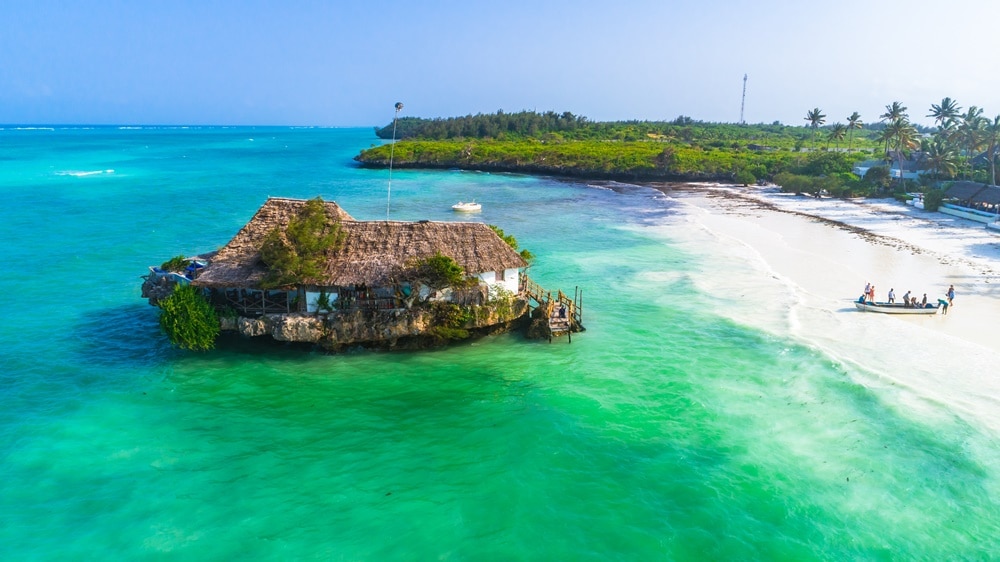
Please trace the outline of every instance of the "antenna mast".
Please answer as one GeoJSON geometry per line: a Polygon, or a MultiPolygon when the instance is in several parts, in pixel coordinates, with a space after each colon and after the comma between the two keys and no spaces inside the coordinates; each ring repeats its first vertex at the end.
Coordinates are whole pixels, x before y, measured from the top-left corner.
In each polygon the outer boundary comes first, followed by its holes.
{"type": "Polygon", "coordinates": [[[390,156],[388,180],[387,199],[387,203],[386,220],[389,220],[391,193],[391,179],[395,141],[396,127],[399,111],[403,108],[403,104],[400,102],[395,103],[395,112],[393,122],[393,126],[392,141],[390,147],[390,156]]]}
{"type": "Polygon", "coordinates": [[[746,92],[747,74],[744,74],[743,81],[743,89],[741,101],[740,120],[740,125],[745,124],[744,117],[745,98],[746,92]]]}

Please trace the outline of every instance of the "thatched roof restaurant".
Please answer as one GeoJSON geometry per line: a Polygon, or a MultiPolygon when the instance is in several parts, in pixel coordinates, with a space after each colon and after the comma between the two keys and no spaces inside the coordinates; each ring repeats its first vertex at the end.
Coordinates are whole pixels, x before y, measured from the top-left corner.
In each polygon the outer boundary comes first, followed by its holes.
{"type": "Polygon", "coordinates": [[[956,181],[944,193],[944,198],[953,198],[962,201],[969,201],[987,186],[984,184],[969,181],[956,181]]]}
{"type": "Polygon", "coordinates": [[[1000,187],[994,186],[987,186],[987,187],[978,192],[970,199],[972,203],[976,203],[993,206],[1000,204],[1000,187]]]}
{"type": "MultiPolygon", "coordinates": [[[[325,267],[320,278],[309,281],[320,286],[350,286],[355,285],[388,286],[403,278],[417,260],[430,257],[439,252],[454,259],[470,276],[485,272],[527,267],[525,260],[484,223],[448,222],[357,221],[335,203],[324,202],[328,218],[339,220],[346,237],[342,246],[328,254],[325,267]]],[[[283,229],[301,210],[307,201],[282,198],[269,198],[249,222],[215,256],[193,283],[200,286],[216,288],[236,287],[257,288],[267,271],[260,258],[260,249],[266,235],[276,228],[283,229]]]]}

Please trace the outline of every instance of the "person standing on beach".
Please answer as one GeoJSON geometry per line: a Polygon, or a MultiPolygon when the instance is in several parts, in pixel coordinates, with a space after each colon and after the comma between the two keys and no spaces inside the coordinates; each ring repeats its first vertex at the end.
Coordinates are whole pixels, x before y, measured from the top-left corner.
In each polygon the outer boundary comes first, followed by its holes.
{"type": "Polygon", "coordinates": [[[894,288],[890,288],[890,290],[888,293],[887,301],[891,304],[895,302],[894,288]]]}
{"type": "Polygon", "coordinates": [[[953,300],[955,296],[955,290],[953,285],[950,285],[948,290],[946,293],[949,305],[949,306],[953,304],[953,300]]]}

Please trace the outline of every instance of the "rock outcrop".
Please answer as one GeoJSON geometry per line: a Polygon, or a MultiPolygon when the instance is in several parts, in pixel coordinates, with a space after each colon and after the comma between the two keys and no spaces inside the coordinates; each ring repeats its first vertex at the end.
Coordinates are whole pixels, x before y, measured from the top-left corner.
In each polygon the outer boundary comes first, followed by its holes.
{"type": "Polygon", "coordinates": [[[323,314],[298,313],[268,314],[255,318],[241,317],[220,319],[222,331],[234,331],[245,337],[268,336],[278,341],[316,344],[325,349],[338,350],[351,346],[360,345],[368,347],[412,349],[437,346],[456,338],[456,333],[466,337],[501,333],[515,326],[528,315],[529,305],[525,299],[513,299],[508,302],[461,308],[455,308],[463,314],[461,323],[445,319],[432,307],[417,307],[407,310],[364,311],[340,311],[323,314]]]}

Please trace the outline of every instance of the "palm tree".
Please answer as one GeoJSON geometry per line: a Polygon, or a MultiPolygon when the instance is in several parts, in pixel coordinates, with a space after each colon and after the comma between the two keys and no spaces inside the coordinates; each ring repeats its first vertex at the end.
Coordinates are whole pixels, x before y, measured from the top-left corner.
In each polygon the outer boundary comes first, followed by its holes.
{"type": "Polygon", "coordinates": [[[880,120],[884,122],[893,122],[908,118],[907,112],[907,107],[903,106],[901,102],[895,101],[886,106],[886,112],[880,116],[880,120]]]}
{"type": "Polygon", "coordinates": [[[991,185],[996,185],[996,152],[998,144],[1000,144],[1000,115],[998,115],[991,121],[987,120],[984,129],[984,139],[988,147],[986,153],[989,160],[991,173],[991,185]]]}
{"type": "Polygon", "coordinates": [[[833,141],[837,142],[837,147],[839,151],[839,142],[843,140],[846,135],[847,127],[843,124],[838,122],[833,125],[828,136],[827,141],[828,141],[827,148],[829,148],[829,142],[833,141]]]}
{"type": "Polygon", "coordinates": [[[820,109],[818,107],[807,112],[806,120],[810,122],[810,126],[813,130],[813,140],[815,146],[815,139],[818,126],[824,124],[826,115],[822,114],[820,109]]]}
{"type": "Polygon", "coordinates": [[[855,111],[847,119],[847,127],[849,135],[849,152],[852,148],[853,140],[853,130],[857,129],[861,129],[863,125],[860,114],[855,111]]]}
{"type": "Polygon", "coordinates": [[[946,121],[957,118],[961,113],[961,108],[957,106],[957,101],[953,100],[949,97],[944,97],[940,105],[931,104],[931,113],[926,116],[934,118],[940,128],[946,121]]]}
{"type": "MultiPolygon", "coordinates": [[[[890,104],[886,105],[886,113],[880,115],[880,121],[885,122],[886,126],[878,140],[885,142],[885,150],[888,158],[889,147],[893,140],[897,141],[897,147],[899,144],[899,137],[902,131],[907,128],[902,125],[909,125],[908,119],[907,108],[897,101],[895,101],[890,104]]],[[[902,157],[900,152],[897,148],[897,153],[900,163],[900,178],[902,182],[902,157]]]]}
{"type": "Polygon", "coordinates": [[[951,179],[957,173],[959,158],[958,153],[955,147],[942,138],[936,138],[928,144],[925,150],[925,165],[936,177],[939,173],[945,174],[951,179]]]}
{"type": "Polygon", "coordinates": [[[886,130],[889,140],[893,141],[899,168],[900,186],[903,186],[903,160],[904,152],[919,147],[919,133],[913,125],[908,120],[904,114],[899,118],[887,125],[886,130]]]}
{"type": "Polygon", "coordinates": [[[891,158],[889,154],[889,146],[892,139],[892,132],[889,127],[884,127],[878,134],[874,140],[879,144],[883,144],[884,148],[883,155],[884,153],[884,159],[887,163],[891,161],[891,158]]]}
{"type": "Polygon", "coordinates": [[[949,117],[940,124],[938,130],[935,134],[935,136],[944,140],[952,144],[957,135],[956,134],[958,126],[958,120],[954,117],[949,117]]]}
{"type": "Polygon", "coordinates": [[[983,110],[974,105],[969,107],[965,114],[961,116],[961,119],[955,131],[960,143],[966,148],[966,160],[969,166],[969,177],[972,178],[974,152],[981,147],[983,139],[982,129],[986,121],[982,116],[983,110]]]}

